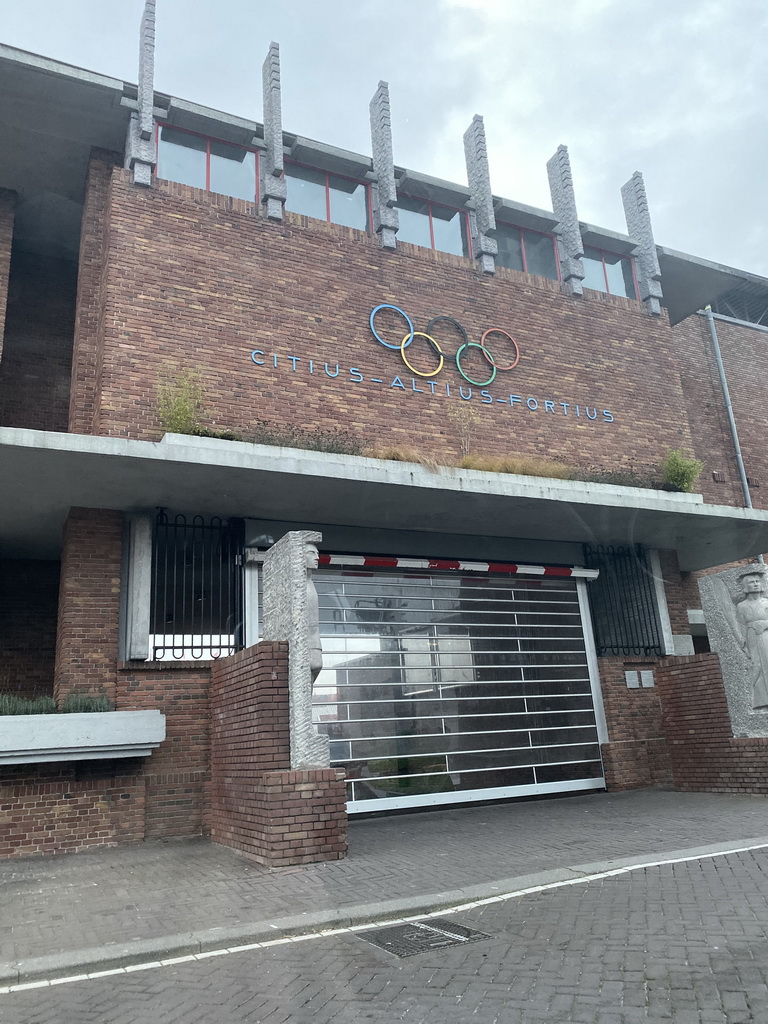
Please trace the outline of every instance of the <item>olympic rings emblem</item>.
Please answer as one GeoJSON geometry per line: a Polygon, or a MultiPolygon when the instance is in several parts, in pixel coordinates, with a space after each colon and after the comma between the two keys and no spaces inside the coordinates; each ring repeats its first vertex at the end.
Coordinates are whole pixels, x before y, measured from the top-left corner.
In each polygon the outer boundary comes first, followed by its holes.
{"type": "Polygon", "coordinates": [[[479,343],[469,341],[466,330],[457,320],[446,315],[435,316],[428,322],[425,332],[415,330],[413,322],[404,310],[392,304],[380,304],[372,310],[369,320],[371,332],[376,340],[384,347],[394,351],[399,351],[404,363],[414,375],[424,378],[434,377],[442,370],[445,363],[445,355],[440,345],[430,333],[436,324],[442,321],[450,324],[459,332],[462,342],[454,357],[458,371],[467,382],[478,387],[486,387],[494,381],[497,373],[514,369],[518,364],[520,357],[520,349],[514,338],[506,331],[497,327],[488,328],[482,335],[479,343]],[[385,341],[378,332],[374,323],[377,313],[385,309],[392,310],[401,316],[408,330],[398,345],[385,341]],[[416,338],[425,339],[432,352],[438,359],[437,368],[428,372],[417,370],[406,356],[406,350],[416,338]],[[463,369],[461,361],[463,355],[472,349],[478,349],[491,368],[489,379],[482,381],[471,378],[463,369]],[[486,343],[489,335],[502,335],[511,343],[514,353],[512,361],[503,365],[497,361],[486,343]]]}

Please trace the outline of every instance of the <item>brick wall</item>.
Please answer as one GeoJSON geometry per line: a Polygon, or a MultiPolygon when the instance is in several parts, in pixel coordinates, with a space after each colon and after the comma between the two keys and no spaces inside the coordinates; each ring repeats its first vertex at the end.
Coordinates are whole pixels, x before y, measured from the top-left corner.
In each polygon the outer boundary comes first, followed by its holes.
{"type": "Polygon", "coordinates": [[[625,670],[653,670],[656,675],[664,659],[646,658],[601,657],[598,662],[609,739],[602,749],[607,788],[612,789],[624,789],[671,785],[672,779],[662,719],[661,703],[657,687],[630,689],[626,685],[625,670]]]}
{"type": "Polygon", "coordinates": [[[55,431],[67,429],[77,269],[74,263],[15,251],[11,262],[4,345],[0,367],[0,425],[55,431]]]}
{"type": "MultiPolygon", "coordinates": [[[[693,315],[673,329],[678,348],[695,455],[705,463],[699,489],[711,503],[744,505],[744,500],[707,321],[704,316],[693,315]],[[713,482],[712,471],[724,472],[726,483],[713,482]]],[[[768,456],[765,440],[768,429],[768,409],[765,402],[763,381],[768,373],[768,351],[765,332],[716,319],[716,327],[747,474],[760,481],[760,486],[752,488],[752,500],[755,507],[768,508],[768,456]]]]}
{"type": "Polygon", "coordinates": [[[118,649],[123,524],[121,512],[91,509],[71,509],[65,527],[62,554],[60,595],[56,646],[55,695],[58,701],[64,699],[69,693],[78,691],[115,697],[115,678],[118,649]]]}
{"type": "Polygon", "coordinates": [[[2,361],[3,349],[3,341],[8,291],[16,195],[8,190],[0,189],[0,362],[2,361]]]}
{"type": "Polygon", "coordinates": [[[0,690],[23,696],[48,695],[53,694],[54,666],[60,563],[52,561],[17,560],[0,560],[0,690]]]}
{"type": "Polygon", "coordinates": [[[700,654],[690,657],[672,659],[658,670],[657,679],[663,714],[663,719],[675,787],[679,789],[768,794],[768,739],[733,738],[718,655],[714,654],[700,654]]]}
{"type": "Polygon", "coordinates": [[[134,842],[144,839],[145,787],[142,779],[133,772],[134,762],[114,762],[111,774],[98,763],[104,775],[98,778],[96,762],[91,766],[67,764],[0,766],[0,858],[15,857],[37,854],[74,852],[87,847],[116,845],[122,842],[134,842]]]}
{"type": "Polygon", "coordinates": [[[69,413],[69,431],[81,433],[93,433],[98,399],[97,391],[101,364],[101,340],[103,328],[104,306],[103,298],[109,264],[106,258],[109,223],[109,193],[112,169],[116,160],[115,155],[94,149],[90,163],[86,183],[81,231],[76,314],[72,366],[72,380],[69,413]]]}
{"type": "MultiPolygon", "coordinates": [[[[154,190],[135,190],[122,170],[115,170],[112,183],[101,396],[99,433],[154,439],[161,433],[155,410],[157,380],[171,366],[201,370],[212,427],[246,428],[256,419],[323,427],[345,425],[371,443],[413,445],[432,451],[459,454],[458,431],[447,412],[470,405],[479,416],[474,447],[494,452],[551,456],[555,439],[558,456],[581,465],[656,465],[665,449],[688,442],[687,424],[678,417],[684,401],[671,334],[663,320],[648,317],[640,304],[596,294],[580,301],[561,294],[557,283],[503,269],[491,280],[477,273],[472,261],[404,244],[395,253],[382,251],[376,239],[350,229],[293,216],[281,227],[252,214],[253,205],[162,182],[154,190]],[[488,395],[503,399],[512,393],[538,400],[539,410],[482,400],[476,386],[467,402],[458,396],[471,390],[448,358],[433,395],[425,378],[412,378],[397,352],[381,347],[369,334],[369,311],[382,301],[402,305],[420,329],[438,312],[458,318],[476,342],[486,328],[497,326],[513,332],[523,352],[517,369],[499,374],[488,395]],[[258,367],[250,358],[252,350],[264,350],[266,366],[258,367]],[[599,410],[596,421],[586,419],[585,406],[599,410]],[[602,409],[612,410],[615,422],[603,422],[602,409]],[[357,383],[349,368],[358,368],[366,380],[357,383]],[[558,402],[554,412],[545,411],[544,401],[558,402]],[[389,387],[397,376],[404,388],[389,387]]],[[[430,369],[433,358],[419,338],[408,351],[417,366],[430,369]]],[[[434,329],[449,354],[456,351],[456,338],[446,326],[434,329]]],[[[467,372],[480,374],[482,358],[476,350],[467,357],[467,372]]],[[[504,340],[492,341],[501,362],[504,340]]]]}
{"type": "Polygon", "coordinates": [[[210,777],[210,713],[209,709],[210,663],[152,663],[142,664],[122,663],[118,666],[115,690],[116,708],[120,710],[158,709],[166,716],[166,739],[139,770],[147,787],[146,806],[146,834],[147,838],[200,833],[204,828],[204,817],[210,777]]]}
{"type": "Polygon", "coordinates": [[[283,643],[261,643],[214,665],[212,676],[212,724],[210,833],[213,840],[236,849],[260,863],[273,867],[343,858],[346,852],[346,817],[344,773],[337,769],[290,770],[288,721],[288,672],[287,645],[283,643]]]}
{"type": "Polygon", "coordinates": [[[149,837],[195,834],[202,830],[210,774],[209,699],[210,663],[119,663],[118,656],[123,521],[121,512],[89,509],[71,509],[66,525],[62,557],[55,679],[56,698],[61,701],[71,692],[104,693],[113,700],[116,710],[159,709],[166,717],[166,741],[149,757],[135,764],[133,782],[144,790],[142,835],[149,837]]]}

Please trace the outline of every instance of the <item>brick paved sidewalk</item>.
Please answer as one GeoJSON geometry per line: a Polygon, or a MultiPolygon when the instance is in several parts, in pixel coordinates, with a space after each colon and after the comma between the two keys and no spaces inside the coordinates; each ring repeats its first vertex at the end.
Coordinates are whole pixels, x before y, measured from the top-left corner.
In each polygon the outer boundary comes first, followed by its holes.
{"type": "Polygon", "coordinates": [[[406,908],[431,909],[452,900],[522,887],[528,876],[546,873],[546,881],[617,860],[638,861],[717,844],[724,848],[752,840],[768,842],[768,799],[744,796],[643,791],[511,803],[357,820],[350,822],[350,857],[345,861],[269,872],[204,839],[177,840],[71,855],[0,862],[0,978],[11,979],[15,970],[27,978],[43,971],[70,971],[76,965],[126,960],[146,953],[210,948],[223,940],[317,927],[319,922],[359,920],[406,908]]]}

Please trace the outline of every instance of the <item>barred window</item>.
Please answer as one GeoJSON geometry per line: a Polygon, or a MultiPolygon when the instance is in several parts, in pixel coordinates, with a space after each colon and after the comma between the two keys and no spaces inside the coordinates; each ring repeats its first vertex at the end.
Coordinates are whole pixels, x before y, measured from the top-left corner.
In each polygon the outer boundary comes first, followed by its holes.
{"type": "Polygon", "coordinates": [[[599,569],[599,577],[589,584],[588,591],[597,655],[662,655],[664,651],[653,576],[647,550],[641,546],[584,545],[585,567],[599,569]]]}
{"type": "Polygon", "coordinates": [[[244,529],[242,520],[176,515],[170,518],[161,510],[155,522],[153,542],[149,656],[151,660],[190,660],[216,658],[229,655],[243,648],[243,561],[244,529]]]}

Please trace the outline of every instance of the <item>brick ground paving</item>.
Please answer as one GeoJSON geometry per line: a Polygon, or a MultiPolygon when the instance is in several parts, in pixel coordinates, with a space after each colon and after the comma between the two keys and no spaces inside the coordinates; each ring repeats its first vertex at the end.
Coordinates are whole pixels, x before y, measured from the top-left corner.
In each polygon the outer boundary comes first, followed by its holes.
{"type": "Polygon", "coordinates": [[[217,929],[242,929],[290,916],[375,904],[383,900],[412,899],[414,907],[430,907],[437,894],[505,883],[529,874],[628,857],[641,858],[678,850],[768,836],[768,799],[747,796],[677,793],[654,790],[491,805],[351,821],[348,860],[270,872],[202,839],[152,843],[57,857],[42,857],[0,862],[0,966],[48,955],[217,929]]]}
{"type": "Polygon", "coordinates": [[[438,894],[485,886],[490,892],[512,887],[519,876],[616,858],[649,856],[716,843],[728,843],[768,835],[768,801],[763,798],[647,791],[460,808],[419,814],[352,820],[349,860],[270,872],[202,839],[140,845],[74,855],[8,861],[0,865],[0,966],[11,970],[53,954],[70,954],[72,964],[96,962],[92,950],[101,948],[109,958],[140,940],[168,940],[167,949],[178,948],[178,939],[191,933],[208,938],[196,948],[209,948],[228,929],[232,936],[292,916],[368,907],[384,900],[411,900],[415,909],[436,906],[438,894]]]}
{"type": "Polygon", "coordinates": [[[6,1024],[172,1024],[193,1021],[200,1024],[389,1024],[394,1021],[434,1024],[761,1024],[768,1019],[768,853],[764,850],[646,868],[480,907],[448,918],[489,934],[488,939],[400,960],[354,935],[319,937],[300,942],[112,977],[0,995],[0,1019],[6,1024]]]}

